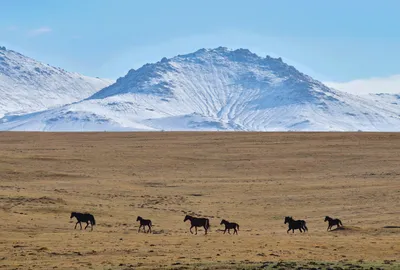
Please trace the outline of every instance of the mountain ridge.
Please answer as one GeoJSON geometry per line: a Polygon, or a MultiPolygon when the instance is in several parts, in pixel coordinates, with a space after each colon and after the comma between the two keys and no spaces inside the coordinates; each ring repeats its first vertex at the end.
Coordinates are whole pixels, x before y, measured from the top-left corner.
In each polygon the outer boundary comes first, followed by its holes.
{"type": "Polygon", "coordinates": [[[75,103],[33,114],[3,117],[0,121],[0,130],[84,131],[173,130],[233,130],[256,131],[355,131],[359,130],[372,131],[386,131],[400,127],[399,112],[392,107],[385,108],[383,103],[341,92],[329,87],[283,62],[281,58],[261,57],[246,49],[229,50],[225,46],[212,49],[200,49],[195,52],[170,58],[163,58],[158,62],[145,65],[137,69],[132,69],[113,84],[75,103]]]}
{"type": "Polygon", "coordinates": [[[91,95],[101,89],[113,83],[113,80],[88,77],[75,72],[69,72],[61,68],[51,66],[38,61],[12,50],[8,50],[4,46],[0,48],[0,116],[7,114],[20,114],[43,110],[53,107],[79,101],[91,95]]]}

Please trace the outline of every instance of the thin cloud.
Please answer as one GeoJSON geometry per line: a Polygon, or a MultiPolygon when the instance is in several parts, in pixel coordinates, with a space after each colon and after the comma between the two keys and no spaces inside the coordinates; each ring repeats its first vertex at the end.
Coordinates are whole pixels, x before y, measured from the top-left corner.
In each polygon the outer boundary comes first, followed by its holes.
{"type": "Polygon", "coordinates": [[[48,27],[39,27],[41,28],[34,29],[29,32],[29,36],[33,36],[32,37],[41,35],[50,33],[51,31],[52,33],[52,29],[48,27]]]}
{"type": "Polygon", "coordinates": [[[325,82],[326,85],[333,88],[353,94],[359,95],[363,95],[373,93],[390,93],[395,94],[393,93],[400,94],[400,75],[392,75],[394,76],[379,78],[361,79],[343,83],[337,82],[325,82]]]}

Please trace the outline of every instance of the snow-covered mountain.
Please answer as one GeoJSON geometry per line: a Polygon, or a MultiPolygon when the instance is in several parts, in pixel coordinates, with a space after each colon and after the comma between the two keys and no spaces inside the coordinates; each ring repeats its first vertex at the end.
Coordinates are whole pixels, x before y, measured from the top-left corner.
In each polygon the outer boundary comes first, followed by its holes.
{"type": "Polygon", "coordinates": [[[51,108],[51,107],[63,105],[82,100],[103,88],[114,82],[110,80],[88,77],[75,73],[71,73],[59,68],[52,67],[34,60],[30,58],[11,50],[8,50],[4,47],[0,47],[0,117],[8,113],[19,114],[32,112],[51,108]]]}
{"type": "Polygon", "coordinates": [[[285,131],[289,130],[308,131],[379,131],[400,130],[399,110],[393,107],[387,106],[385,101],[359,97],[330,88],[286,64],[279,58],[261,57],[245,49],[231,50],[220,47],[215,49],[203,49],[187,55],[179,55],[170,59],[164,58],[155,64],[147,64],[137,70],[130,70],[125,77],[118,79],[115,84],[109,86],[80,102],[32,114],[17,116],[8,116],[1,119],[0,130],[10,130],[67,131],[127,130],[223,130],[268,131],[285,131]]]}

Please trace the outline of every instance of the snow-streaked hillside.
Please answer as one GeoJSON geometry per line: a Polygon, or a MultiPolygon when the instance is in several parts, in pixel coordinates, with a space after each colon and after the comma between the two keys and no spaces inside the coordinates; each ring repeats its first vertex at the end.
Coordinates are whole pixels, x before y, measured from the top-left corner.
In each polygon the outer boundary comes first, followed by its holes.
{"type": "Polygon", "coordinates": [[[332,89],[302,73],[278,59],[258,56],[245,49],[231,50],[222,47],[210,50],[203,49],[191,54],[177,56],[171,59],[164,58],[160,62],[145,65],[139,69],[129,71],[125,77],[118,79],[116,83],[103,89],[81,102],[37,113],[20,116],[8,116],[1,119],[0,129],[5,130],[71,131],[126,130],[220,130],[271,131],[297,130],[302,131],[383,131],[400,130],[400,116],[393,107],[384,106],[385,102],[355,96],[332,89]]]}
{"type": "Polygon", "coordinates": [[[89,77],[74,73],[69,73],[64,70],[41,63],[16,52],[0,47],[0,117],[7,113],[25,113],[32,112],[66,104],[82,100],[103,88],[110,85],[114,81],[89,77]]]}

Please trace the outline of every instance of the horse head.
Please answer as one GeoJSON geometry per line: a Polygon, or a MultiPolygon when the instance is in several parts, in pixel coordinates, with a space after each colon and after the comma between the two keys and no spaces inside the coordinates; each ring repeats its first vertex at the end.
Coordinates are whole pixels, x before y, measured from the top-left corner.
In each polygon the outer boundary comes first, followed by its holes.
{"type": "Polygon", "coordinates": [[[187,215],[186,215],[184,219],[184,222],[186,222],[186,221],[191,219],[191,216],[187,215]]]}
{"type": "Polygon", "coordinates": [[[75,212],[71,212],[71,214],[70,219],[74,217],[76,213],[75,212]]]}
{"type": "Polygon", "coordinates": [[[142,220],[142,217],[138,216],[136,221],[138,221],[142,220]]]}
{"type": "Polygon", "coordinates": [[[227,223],[227,221],[223,219],[222,218],[220,225],[227,223]]]}
{"type": "Polygon", "coordinates": [[[293,220],[291,216],[286,216],[285,219],[284,224],[288,223],[292,220],[293,220]]]}
{"type": "Polygon", "coordinates": [[[324,222],[328,221],[330,218],[329,216],[326,216],[324,222]]]}

